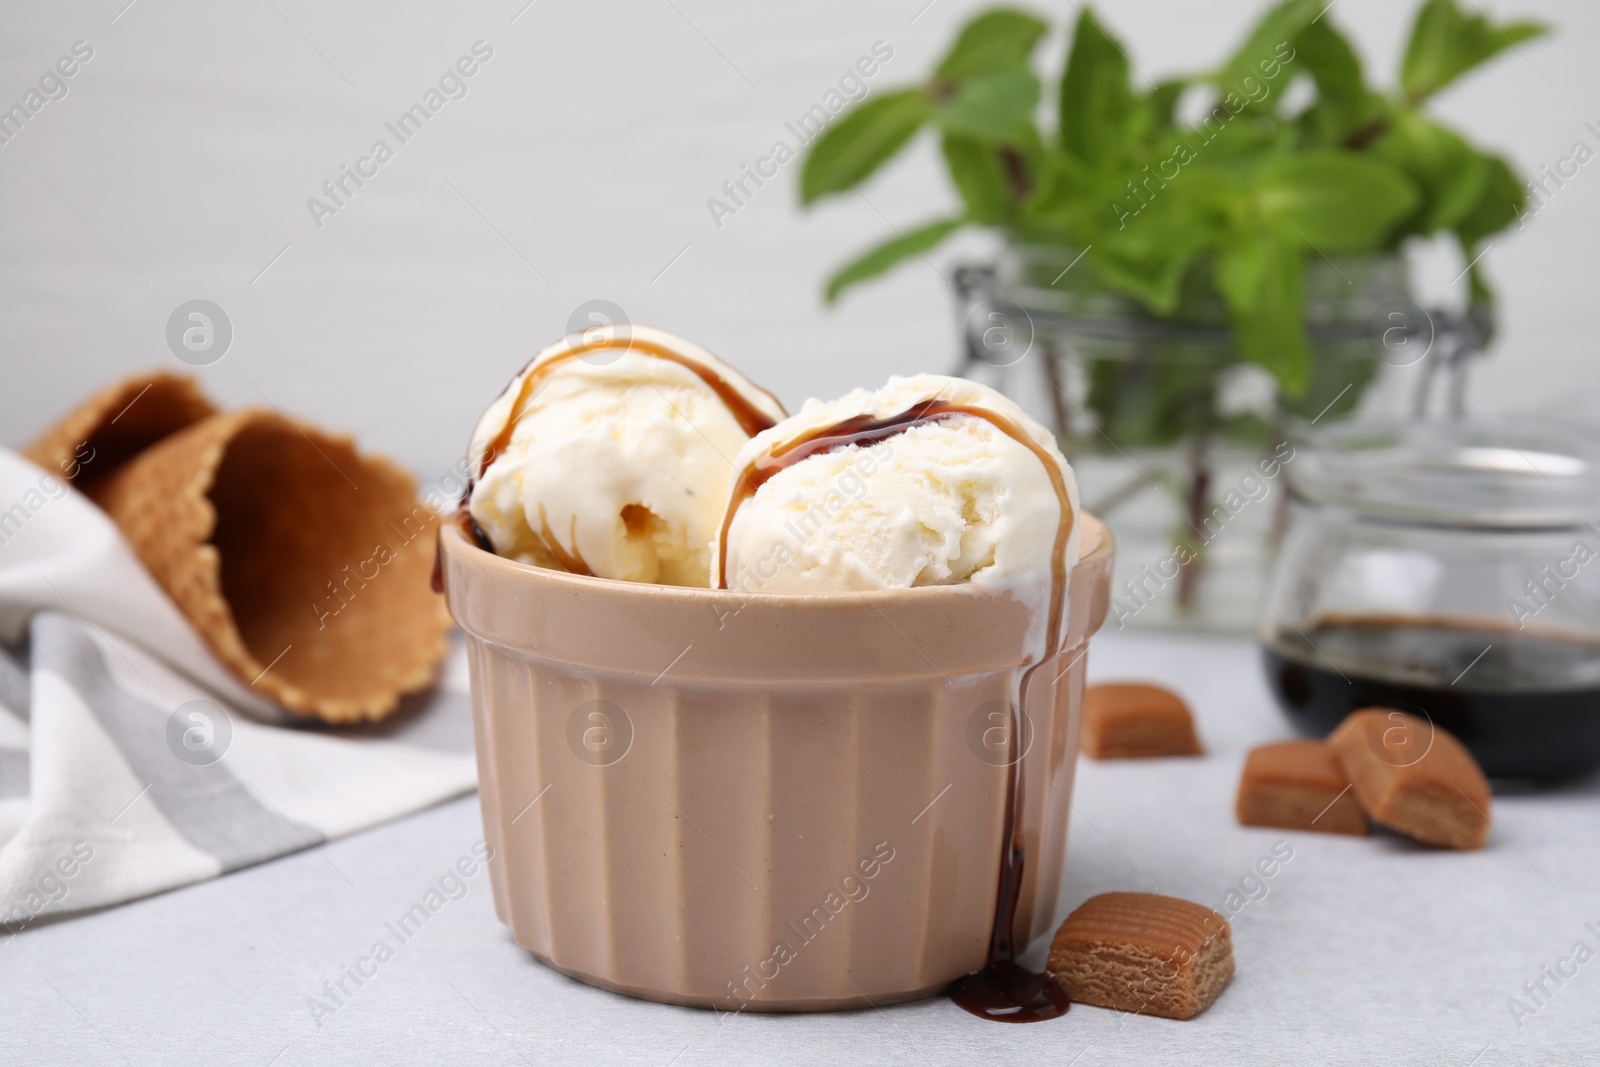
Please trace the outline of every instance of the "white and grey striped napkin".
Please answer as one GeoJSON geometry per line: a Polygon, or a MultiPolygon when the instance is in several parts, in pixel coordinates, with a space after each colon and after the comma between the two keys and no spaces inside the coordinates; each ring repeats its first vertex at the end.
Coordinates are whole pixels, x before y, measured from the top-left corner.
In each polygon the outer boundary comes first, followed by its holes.
{"type": "Polygon", "coordinates": [[[192,883],[348,834],[473,790],[476,781],[464,656],[458,643],[440,684],[379,725],[337,731],[298,723],[225,672],[99,509],[61,480],[0,448],[0,937],[8,937],[45,916],[112,904],[192,883]]]}

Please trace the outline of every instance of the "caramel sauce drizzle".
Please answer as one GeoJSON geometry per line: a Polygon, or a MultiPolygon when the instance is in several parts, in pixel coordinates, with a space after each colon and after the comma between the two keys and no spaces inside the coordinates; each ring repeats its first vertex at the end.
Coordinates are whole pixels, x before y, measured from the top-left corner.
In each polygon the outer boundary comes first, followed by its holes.
{"type": "Polygon", "coordinates": [[[811,457],[851,445],[869,445],[923,425],[963,415],[987,421],[1013,440],[1032,451],[1048,473],[1059,502],[1061,515],[1051,558],[1052,584],[1046,659],[1059,650],[1068,569],[1065,554],[1075,522],[1064,475],[1054,457],[1016,422],[987,408],[930,398],[885,419],[863,414],[829,425],[808,430],[799,436],[774,446],[745,467],[737,476],[732,496],[721,525],[717,564],[718,588],[728,588],[727,563],[729,533],[737,512],[772,476],[811,457]]]}
{"type": "MultiPolygon", "coordinates": [[[[722,401],[747,435],[752,437],[776,424],[776,420],[756,406],[735,386],[709,366],[661,343],[631,336],[621,345],[614,339],[600,338],[587,342],[578,335],[567,338],[568,350],[550,356],[536,371],[528,374],[526,366],[520,374],[524,375],[517,397],[505,423],[486,449],[476,473],[480,477],[509,444],[515,428],[540,387],[548,378],[551,371],[590,352],[611,348],[620,348],[678,364],[696,374],[722,401]]],[[[770,398],[781,412],[782,406],[770,392],[750,384],[770,398]]]]}
{"type": "Polygon", "coordinates": [[[542,502],[539,507],[541,531],[535,535],[546,549],[567,572],[592,577],[593,573],[577,548],[576,539],[576,515],[572,516],[569,531],[573,547],[570,552],[563,548],[551,530],[545,506],[542,502]]]}
{"type": "MultiPolygon", "coordinates": [[[[507,448],[515,429],[541,386],[548,380],[551,371],[590,352],[612,348],[634,351],[683,366],[698,376],[720,399],[747,435],[752,437],[776,424],[776,420],[756,406],[735,386],[709,366],[662,343],[631,336],[619,343],[617,338],[600,336],[591,341],[574,334],[566,339],[567,350],[551,355],[535,372],[529,373],[533,360],[518,373],[522,380],[507,420],[486,448],[476,472],[464,491],[459,510],[465,513],[468,508],[474,483],[507,448]]],[[[552,533],[544,508],[540,505],[541,530],[533,534],[557,562],[569,572],[590,577],[594,574],[576,547],[575,515],[572,524],[573,548],[569,553],[552,533]]],[[[779,411],[784,410],[775,395],[754,383],[748,383],[772,401],[779,411]]],[[[473,522],[477,543],[491,551],[495,551],[473,522]]]]}

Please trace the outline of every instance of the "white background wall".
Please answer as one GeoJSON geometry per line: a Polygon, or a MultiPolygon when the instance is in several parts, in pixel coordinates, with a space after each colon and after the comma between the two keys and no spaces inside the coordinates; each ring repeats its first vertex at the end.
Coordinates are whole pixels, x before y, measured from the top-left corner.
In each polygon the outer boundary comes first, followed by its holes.
{"type": "MultiPolygon", "coordinates": [[[[7,1],[0,15],[0,104],[9,105],[80,38],[95,56],[0,155],[0,440],[17,446],[93,387],[142,366],[181,368],[164,341],[169,313],[197,296],[224,307],[236,331],[231,351],[201,377],[227,404],[270,403],[330,427],[347,428],[431,478],[459,454],[474,417],[532,351],[562,333],[571,310],[595,296],[708,344],[794,403],[905,372],[948,369],[957,353],[949,297],[940,275],[921,262],[827,310],[819,295],[829,268],[889,228],[941,214],[954,202],[928,142],[856,197],[800,212],[792,165],[718,229],[705,203],[880,39],[895,49],[873,90],[920,78],[978,2],[818,0],[784,4],[704,0],[477,0],[326,5],[305,0],[7,1]],[[305,204],[480,37],[495,49],[463,100],[452,102],[320,231],[305,204]]],[[[1585,169],[1526,230],[1498,240],[1487,261],[1504,297],[1505,332],[1493,360],[1475,379],[1475,400],[1488,412],[1563,410],[1585,416],[1600,383],[1591,329],[1600,197],[1600,163],[1585,169]]],[[[1531,171],[1564,155],[1600,115],[1600,6],[1589,0],[1494,0],[1496,16],[1534,15],[1559,25],[1559,37],[1512,52],[1441,99],[1441,112],[1531,171]]],[[[1099,9],[1149,78],[1220,60],[1262,5],[1255,0],[1122,0],[1099,9]]],[[[1389,0],[1338,0],[1331,12],[1389,84],[1414,6],[1389,0]]],[[[1461,266],[1451,249],[1418,254],[1423,293],[1439,298],[1461,266]]],[[[1049,52],[1055,70],[1074,7],[1032,4],[1059,24],[1049,52]]],[[[942,271],[961,251],[934,257],[942,271]]]]}

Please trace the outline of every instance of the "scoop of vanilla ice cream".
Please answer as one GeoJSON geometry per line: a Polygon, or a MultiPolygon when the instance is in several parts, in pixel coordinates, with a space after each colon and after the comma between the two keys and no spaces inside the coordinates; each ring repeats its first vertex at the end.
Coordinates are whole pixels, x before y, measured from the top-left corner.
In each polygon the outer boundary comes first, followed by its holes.
{"type": "Polygon", "coordinates": [[[777,401],[705,349],[660,330],[634,325],[629,338],[576,359],[563,357],[572,349],[571,338],[552,346],[535,358],[482,417],[473,435],[472,456],[482,457],[509,421],[527,375],[539,375],[506,445],[476,480],[469,502],[470,513],[499,554],[536,565],[623,580],[704,587],[709,584],[709,554],[734,472],[733,461],[749,437],[731,408],[695,370],[649,353],[639,342],[662,345],[704,367],[774,422],[785,415],[777,401]]]}
{"type": "MultiPolygon", "coordinates": [[[[823,592],[895,588],[968,582],[1008,587],[1032,601],[1050,594],[1053,553],[1062,510],[1050,473],[1037,454],[983,417],[957,414],[870,442],[845,445],[811,455],[777,471],[741,504],[736,489],[729,502],[737,508],[727,533],[725,568],[728,588],[767,592],[823,592]]],[[[962,379],[925,375],[892,379],[879,391],[858,390],[834,402],[808,401],[798,413],[748,441],[735,461],[740,470],[773,463],[772,451],[825,427],[861,417],[889,419],[932,397],[992,412],[1019,426],[1061,470],[1074,515],[1078,508],[1076,480],[1049,433],[1012,401],[986,386],[962,379]]],[[[1078,530],[1075,522],[1065,561],[1069,568],[1078,558],[1078,530]]]]}

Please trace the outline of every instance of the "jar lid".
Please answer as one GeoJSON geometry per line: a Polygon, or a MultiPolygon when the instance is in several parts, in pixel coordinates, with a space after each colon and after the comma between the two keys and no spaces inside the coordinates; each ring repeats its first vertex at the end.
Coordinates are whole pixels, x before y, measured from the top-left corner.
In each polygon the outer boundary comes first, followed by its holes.
{"type": "Polygon", "coordinates": [[[1364,422],[1341,424],[1315,434],[1287,469],[1294,494],[1312,503],[1348,509],[1365,516],[1412,524],[1507,529],[1551,528],[1580,525],[1600,518],[1600,431],[1590,427],[1539,420],[1496,418],[1492,424],[1482,418],[1436,423],[1364,422]]]}

